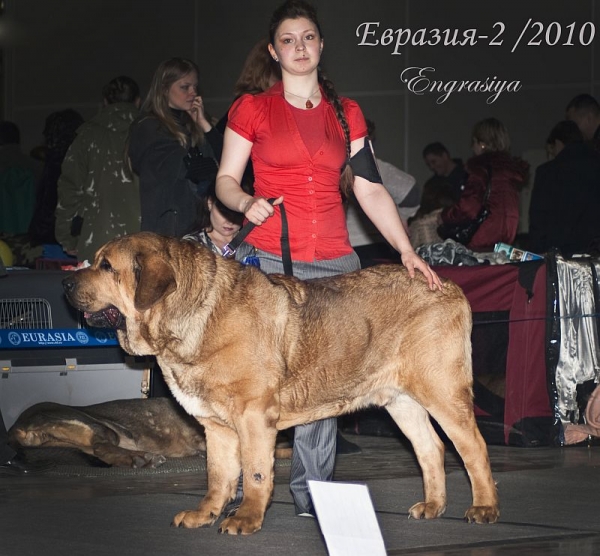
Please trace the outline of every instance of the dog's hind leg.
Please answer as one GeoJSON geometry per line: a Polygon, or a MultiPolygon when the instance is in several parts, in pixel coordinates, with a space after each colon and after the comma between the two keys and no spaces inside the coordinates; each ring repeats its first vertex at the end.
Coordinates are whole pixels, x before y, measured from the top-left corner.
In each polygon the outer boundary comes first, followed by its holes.
{"type": "Polygon", "coordinates": [[[477,426],[473,410],[471,394],[468,388],[456,391],[454,397],[432,397],[429,401],[431,405],[427,409],[453,443],[463,462],[470,479],[473,493],[473,504],[465,514],[465,519],[469,522],[484,523],[495,523],[499,517],[498,499],[496,487],[492,476],[487,447],[477,426]]]}
{"type": "Polygon", "coordinates": [[[208,419],[200,419],[200,423],[205,427],[207,455],[208,491],[195,510],[185,510],[177,514],[172,522],[175,527],[194,528],[213,525],[221,514],[226,504],[234,499],[241,469],[239,442],[238,435],[232,428],[208,419]]]}
{"type": "Polygon", "coordinates": [[[444,464],[444,445],[433,428],[426,410],[417,402],[406,395],[400,395],[395,401],[385,406],[386,409],[404,434],[411,442],[423,474],[425,500],[412,506],[409,511],[410,517],[418,519],[429,519],[442,516],[446,508],[446,490],[444,464]]]}

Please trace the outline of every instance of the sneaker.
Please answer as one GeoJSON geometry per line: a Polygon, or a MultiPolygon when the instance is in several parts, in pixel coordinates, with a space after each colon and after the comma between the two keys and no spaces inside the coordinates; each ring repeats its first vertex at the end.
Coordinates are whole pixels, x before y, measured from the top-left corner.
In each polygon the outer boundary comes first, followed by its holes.
{"type": "Polygon", "coordinates": [[[313,513],[309,512],[304,512],[296,514],[298,518],[299,517],[312,518],[314,519],[316,517],[313,513]]]}
{"type": "Polygon", "coordinates": [[[297,517],[305,517],[312,518],[314,519],[316,515],[314,509],[312,505],[309,500],[308,510],[305,507],[299,506],[295,504],[295,512],[297,517]]]}
{"type": "Polygon", "coordinates": [[[235,516],[240,507],[241,503],[230,503],[224,508],[223,512],[225,515],[225,517],[231,517],[235,516]]]}

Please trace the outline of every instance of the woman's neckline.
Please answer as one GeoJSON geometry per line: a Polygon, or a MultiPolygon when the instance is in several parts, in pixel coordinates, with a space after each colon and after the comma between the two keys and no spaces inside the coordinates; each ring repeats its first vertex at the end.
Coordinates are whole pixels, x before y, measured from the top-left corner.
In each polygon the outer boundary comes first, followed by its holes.
{"type": "Polygon", "coordinates": [[[169,109],[175,118],[180,122],[181,122],[183,118],[183,114],[186,112],[183,110],[170,107],[169,108],[169,109]]]}
{"type": "Polygon", "coordinates": [[[325,99],[322,86],[319,83],[313,94],[307,99],[306,97],[302,97],[286,89],[284,82],[282,80],[273,86],[279,85],[280,89],[280,93],[286,103],[294,109],[304,112],[309,112],[314,111],[322,104],[325,99]],[[317,105],[317,101],[313,102],[311,100],[312,107],[304,106],[296,106],[286,98],[286,93],[289,93],[292,97],[296,98],[304,104],[319,92],[320,94],[317,105]]]}
{"type": "Polygon", "coordinates": [[[284,99],[287,104],[292,110],[297,111],[301,113],[313,113],[320,109],[324,102],[324,98],[322,96],[318,104],[313,104],[313,108],[304,108],[298,107],[289,102],[284,96],[284,99]]]}

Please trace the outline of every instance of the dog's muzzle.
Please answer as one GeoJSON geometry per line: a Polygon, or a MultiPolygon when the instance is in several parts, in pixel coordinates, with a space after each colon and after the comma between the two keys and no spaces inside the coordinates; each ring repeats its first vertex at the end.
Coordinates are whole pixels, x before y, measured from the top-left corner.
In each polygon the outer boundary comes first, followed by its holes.
{"type": "Polygon", "coordinates": [[[110,307],[97,312],[84,312],[84,318],[89,325],[98,328],[111,328],[123,330],[126,328],[125,325],[126,319],[118,309],[113,306],[108,306],[110,307]]]}
{"type": "Polygon", "coordinates": [[[91,312],[85,310],[85,306],[77,302],[75,294],[76,290],[76,281],[74,275],[70,275],[62,281],[64,292],[69,302],[76,308],[84,312],[84,317],[88,325],[99,328],[109,328],[125,330],[126,326],[126,319],[118,309],[111,305],[99,311],[91,312]]]}

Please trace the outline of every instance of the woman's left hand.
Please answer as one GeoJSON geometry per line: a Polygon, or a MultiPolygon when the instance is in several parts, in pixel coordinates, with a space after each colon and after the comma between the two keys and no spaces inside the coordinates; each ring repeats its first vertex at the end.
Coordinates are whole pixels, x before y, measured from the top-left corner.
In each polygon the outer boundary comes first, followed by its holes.
{"type": "Polygon", "coordinates": [[[403,264],[407,269],[411,278],[414,278],[415,274],[415,269],[423,273],[427,280],[430,289],[433,290],[437,288],[441,290],[443,286],[441,279],[431,268],[426,262],[413,251],[408,251],[401,254],[403,264]]]}

